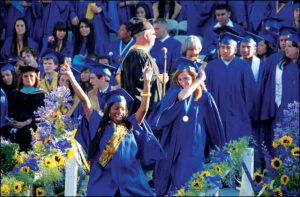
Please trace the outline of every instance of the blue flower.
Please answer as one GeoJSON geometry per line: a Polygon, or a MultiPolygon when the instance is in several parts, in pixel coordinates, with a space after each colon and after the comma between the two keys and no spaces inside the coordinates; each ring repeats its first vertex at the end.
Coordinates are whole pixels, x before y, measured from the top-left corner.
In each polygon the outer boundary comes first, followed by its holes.
{"type": "Polygon", "coordinates": [[[206,176],[204,177],[206,182],[210,185],[211,188],[217,188],[215,187],[222,188],[222,184],[219,182],[223,179],[222,178],[220,175],[216,175],[214,176],[206,176]]]}

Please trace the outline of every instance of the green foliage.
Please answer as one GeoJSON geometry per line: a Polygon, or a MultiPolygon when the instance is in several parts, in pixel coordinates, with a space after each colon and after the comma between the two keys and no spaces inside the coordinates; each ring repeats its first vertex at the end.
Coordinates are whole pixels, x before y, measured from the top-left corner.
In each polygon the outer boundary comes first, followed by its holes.
{"type": "Polygon", "coordinates": [[[17,163],[16,158],[15,160],[14,156],[17,152],[19,149],[19,145],[14,143],[10,143],[10,144],[1,145],[0,148],[0,169],[2,174],[10,171],[14,168],[17,163]]]}

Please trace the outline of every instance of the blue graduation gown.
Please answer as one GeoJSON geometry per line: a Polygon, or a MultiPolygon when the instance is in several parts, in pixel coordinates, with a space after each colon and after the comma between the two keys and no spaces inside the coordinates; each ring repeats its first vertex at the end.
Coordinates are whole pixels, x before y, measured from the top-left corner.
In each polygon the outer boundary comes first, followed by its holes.
{"type": "MultiPolygon", "coordinates": [[[[63,49],[62,47],[60,51],[57,51],[61,53],[65,56],[69,57],[73,57],[73,53],[74,47],[73,42],[71,42],[67,40],[66,43],[65,47],[63,49]]],[[[48,36],[44,36],[43,41],[43,45],[41,50],[40,51],[40,55],[43,55],[46,50],[47,50],[48,46],[48,36]]],[[[50,48],[54,49],[55,50],[57,49],[53,48],[52,47],[54,43],[53,42],[50,44],[50,48]]],[[[59,46],[56,47],[59,48],[59,46]]]]}
{"type": "MultiPolygon", "coordinates": [[[[154,194],[147,182],[141,167],[141,161],[148,162],[152,162],[163,157],[163,151],[160,145],[154,136],[149,126],[145,120],[140,126],[135,118],[135,113],[128,119],[133,126],[133,130],[127,130],[127,133],[111,159],[104,168],[97,163],[100,156],[114,132],[114,126],[111,121],[106,127],[100,141],[98,150],[95,157],[91,159],[91,164],[90,177],[87,189],[87,196],[113,196],[117,191],[119,189],[122,196],[154,196],[154,194]]],[[[102,117],[94,110],[90,118],[88,129],[82,130],[79,134],[77,131],[75,138],[81,143],[81,136],[85,136],[87,145],[87,147],[96,134],[102,117]]]]}
{"type": "MultiPolygon", "coordinates": [[[[23,16],[23,13],[19,11],[16,7],[11,4],[8,5],[8,6],[4,3],[6,2],[1,2],[2,5],[0,6],[4,6],[4,12],[2,13],[0,13],[4,15],[4,20],[6,28],[5,39],[6,39],[13,35],[14,27],[14,26],[16,19],[23,16]]],[[[1,30],[2,32],[2,29],[1,30]]]]}
{"type": "MultiPolygon", "coordinates": [[[[14,58],[20,56],[16,53],[11,56],[10,55],[11,46],[12,40],[14,38],[10,37],[7,39],[6,39],[3,45],[0,53],[2,57],[4,60],[8,60],[10,58],[14,58]]],[[[37,43],[32,39],[29,36],[28,38],[28,42],[27,46],[23,46],[23,50],[25,47],[29,47],[34,48],[39,52],[39,48],[37,43]]]]}
{"type": "Polygon", "coordinates": [[[250,117],[255,117],[255,105],[254,98],[256,94],[256,86],[254,78],[252,72],[250,68],[244,61],[239,58],[235,57],[228,66],[225,65],[221,58],[209,62],[205,70],[207,78],[206,81],[208,91],[210,92],[216,101],[225,130],[226,136],[227,141],[234,140],[240,137],[246,136],[250,136],[252,132],[251,122],[250,117]]]}
{"type": "Polygon", "coordinates": [[[107,52],[107,53],[112,52],[113,52],[112,61],[112,65],[114,65],[118,67],[119,69],[121,62],[120,60],[119,62],[118,56],[120,56],[124,58],[128,54],[130,47],[136,43],[135,39],[133,37],[131,41],[125,45],[123,41],[118,39],[118,40],[113,41],[110,46],[111,46],[107,52]]]}
{"type": "Polygon", "coordinates": [[[164,57],[161,51],[162,48],[165,47],[167,48],[167,73],[169,73],[169,69],[170,69],[172,64],[174,63],[177,58],[181,57],[180,48],[181,50],[181,43],[173,38],[174,37],[171,37],[162,42],[158,39],[155,40],[155,43],[150,52],[152,57],[156,59],[156,63],[159,69],[159,72],[162,73],[164,72],[164,57]]]}
{"type": "Polygon", "coordinates": [[[0,98],[0,105],[1,109],[0,110],[1,114],[0,121],[0,128],[4,126],[6,120],[5,119],[6,116],[8,116],[8,103],[6,95],[3,89],[1,87],[0,89],[0,93],[1,91],[0,98]]]}
{"type": "Polygon", "coordinates": [[[167,158],[163,159],[156,163],[155,180],[155,190],[157,196],[166,195],[169,190],[173,192],[176,188],[178,189],[188,181],[193,174],[202,169],[202,165],[205,160],[204,150],[207,143],[211,149],[216,145],[220,147],[225,143],[225,136],[223,127],[218,110],[213,98],[209,92],[203,91],[202,97],[196,102],[192,101],[190,108],[187,114],[189,118],[188,122],[184,122],[182,118],[185,114],[184,104],[188,99],[181,101],[176,100],[181,88],[177,85],[173,85],[168,90],[163,98],[149,116],[148,119],[152,129],[162,129],[162,136],[160,142],[167,154],[167,158]]]}
{"type": "MultiPolygon", "coordinates": [[[[205,32],[205,33],[203,41],[203,48],[201,54],[205,54],[206,55],[211,51],[214,49],[219,49],[219,43],[218,39],[219,35],[213,31],[217,28],[214,27],[216,23],[215,24],[209,27],[205,32]]],[[[233,22],[233,30],[241,35],[243,34],[245,30],[244,29],[243,27],[233,22]]]]}

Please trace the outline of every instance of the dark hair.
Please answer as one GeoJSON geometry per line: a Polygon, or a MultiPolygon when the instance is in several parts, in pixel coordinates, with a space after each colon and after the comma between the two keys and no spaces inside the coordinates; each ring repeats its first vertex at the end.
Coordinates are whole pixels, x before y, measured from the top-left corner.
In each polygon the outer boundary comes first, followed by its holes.
{"type": "Polygon", "coordinates": [[[166,19],[163,18],[159,18],[155,20],[153,24],[162,24],[164,26],[168,26],[166,19]]]}
{"type": "MultiPolygon", "coordinates": [[[[166,0],[159,0],[158,6],[159,12],[159,14],[157,18],[165,18],[165,10],[166,0]]],[[[169,1],[169,19],[171,19],[174,13],[175,7],[175,1],[173,0],[171,1],[169,1]]]]}
{"type": "Polygon", "coordinates": [[[37,57],[37,52],[35,48],[25,47],[21,52],[22,55],[24,52],[28,53],[29,51],[30,55],[31,53],[33,57],[37,57]]]}
{"type": "Polygon", "coordinates": [[[66,24],[63,22],[57,22],[54,27],[53,29],[53,33],[52,34],[54,38],[54,41],[52,43],[48,43],[48,48],[56,49],[57,47],[57,38],[58,40],[56,33],[59,29],[60,31],[62,30],[66,32],[66,34],[62,41],[62,47],[61,49],[65,48],[67,42],[68,36],[68,30],[66,24]]]}
{"type": "Polygon", "coordinates": [[[23,21],[25,26],[25,32],[23,36],[23,47],[27,47],[28,45],[28,27],[25,19],[20,17],[21,18],[17,18],[14,24],[13,34],[11,47],[10,52],[10,56],[13,56],[13,54],[17,54],[17,37],[16,26],[15,28],[17,21],[23,21]]]}
{"type": "Polygon", "coordinates": [[[274,47],[272,43],[267,41],[268,40],[263,40],[264,44],[265,42],[266,48],[267,48],[266,53],[261,55],[257,54],[257,57],[262,58],[264,57],[262,56],[266,55],[266,57],[268,57],[272,54],[274,53],[274,47]]]}
{"type": "Polygon", "coordinates": [[[75,38],[75,43],[73,56],[74,55],[80,54],[79,53],[82,45],[83,37],[80,33],[80,25],[81,23],[85,23],[90,29],[90,32],[87,38],[87,42],[86,45],[88,53],[88,54],[93,53],[94,53],[95,47],[94,29],[92,24],[88,19],[85,18],[81,19],[77,28],[77,32],[79,32],[75,35],[77,35],[75,38]]]}
{"type": "MultiPolygon", "coordinates": [[[[22,89],[24,85],[22,79],[23,75],[27,72],[23,73],[21,73],[18,79],[17,88],[18,90],[22,89]]],[[[34,72],[36,75],[36,80],[34,86],[36,88],[40,88],[40,81],[37,73],[35,72],[34,72]]]]}
{"type": "Polygon", "coordinates": [[[17,85],[17,81],[18,81],[17,75],[15,71],[11,71],[12,77],[13,77],[13,81],[11,85],[4,84],[6,83],[3,80],[2,74],[1,73],[0,80],[0,88],[4,88],[3,89],[7,95],[8,97],[9,95],[7,94],[11,91],[9,90],[16,89],[17,85]]]}
{"type": "Polygon", "coordinates": [[[111,61],[109,57],[107,56],[101,56],[100,55],[99,60],[102,59],[107,59],[109,63],[109,65],[111,65],[111,61]]]}
{"type": "MultiPolygon", "coordinates": [[[[94,138],[90,144],[88,148],[87,156],[87,160],[89,161],[93,158],[96,153],[99,146],[100,140],[104,132],[106,126],[112,122],[109,116],[110,111],[112,106],[114,103],[110,103],[106,105],[104,110],[104,114],[102,118],[96,134],[94,138]]],[[[125,125],[127,129],[131,129],[132,125],[128,120],[127,118],[127,114],[126,113],[126,117],[124,117],[121,123],[121,124],[125,124],[125,125]]],[[[128,111],[127,112],[128,114],[128,111]]]]}
{"type": "MultiPolygon", "coordinates": [[[[69,80],[69,88],[71,96],[74,97],[75,93],[73,88],[69,80]]],[[[58,84],[60,79],[63,75],[59,74],[58,80],[58,84]]],[[[68,102],[71,104],[72,105],[73,104],[73,100],[68,102]]]]}
{"type": "Polygon", "coordinates": [[[141,7],[144,9],[145,13],[145,18],[148,19],[152,18],[151,13],[149,7],[146,3],[140,2],[141,3],[137,3],[135,7],[135,16],[137,16],[137,10],[140,6],[141,7]]]}
{"type": "Polygon", "coordinates": [[[230,12],[230,9],[228,5],[226,4],[217,4],[215,10],[225,10],[229,12],[230,12]]]}

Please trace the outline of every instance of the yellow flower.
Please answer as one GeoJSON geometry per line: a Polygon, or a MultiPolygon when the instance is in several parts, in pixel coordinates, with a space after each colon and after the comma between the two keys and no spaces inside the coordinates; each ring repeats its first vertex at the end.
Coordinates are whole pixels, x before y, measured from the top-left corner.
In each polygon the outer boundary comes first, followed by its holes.
{"type": "Polygon", "coordinates": [[[284,174],[285,175],[282,175],[280,179],[281,183],[281,184],[286,185],[287,185],[287,184],[289,181],[289,177],[288,176],[284,174]]]}
{"type": "Polygon", "coordinates": [[[193,187],[197,190],[201,189],[202,187],[202,185],[197,181],[193,181],[192,184],[193,187]]]}
{"type": "Polygon", "coordinates": [[[44,139],[44,143],[47,143],[53,138],[50,136],[44,139]]]}
{"type": "Polygon", "coordinates": [[[184,194],[184,187],[183,189],[177,190],[179,196],[183,196],[184,194]]]}
{"type": "Polygon", "coordinates": [[[61,114],[60,111],[57,111],[55,112],[48,118],[50,121],[54,121],[58,119],[61,114]]]}
{"type": "Polygon", "coordinates": [[[202,179],[206,176],[210,176],[210,172],[209,171],[205,171],[201,173],[199,177],[201,179],[202,179]]]}
{"type": "Polygon", "coordinates": [[[54,165],[52,160],[48,158],[46,159],[45,160],[45,165],[50,168],[52,168],[54,165]]]}
{"type": "Polygon", "coordinates": [[[263,183],[262,179],[263,175],[258,173],[259,172],[255,172],[253,177],[254,183],[255,181],[258,185],[259,184],[263,183]]]}
{"type": "Polygon", "coordinates": [[[67,154],[67,158],[70,159],[71,159],[74,154],[74,153],[73,149],[70,149],[67,154]]]}
{"type": "Polygon", "coordinates": [[[274,197],[281,196],[279,197],[283,196],[283,194],[280,188],[277,188],[273,190],[276,194],[275,193],[274,197]]]}
{"type": "Polygon", "coordinates": [[[22,186],[20,182],[15,182],[13,188],[14,192],[17,194],[19,194],[21,192],[22,188],[22,186]]]}
{"type": "Polygon", "coordinates": [[[23,160],[22,157],[21,159],[19,155],[15,154],[14,157],[16,161],[20,164],[24,163],[23,162],[23,160]]]}
{"type": "Polygon", "coordinates": [[[71,138],[70,137],[70,141],[73,145],[74,144],[76,143],[75,139],[71,138]]]}
{"type": "Polygon", "coordinates": [[[284,146],[290,146],[292,144],[293,140],[290,136],[284,136],[279,139],[280,143],[284,146]]]}
{"type": "Polygon", "coordinates": [[[278,170],[279,169],[281,168],[282,162],[279,158],[275,157],[275,158],[271,160],[271,164],[273,168],[278,170]]]}
{"type": "Polygon", "coordinates": [[[45,193],[43,189],[39,187],[39,188],[36,189],[36,196],[44,196],[45,193]]]}
{"type": "Polygon", "coordinates": [[[73,135],[72,133],[73,137],[75,137],[77,130],[77,129],[76,127],[73,131],[73,135]]]}
{"type": "Polygon", "coordinates": [[[20,182],[24,189],[25,191],[27,188],[27,183],[23,181],[20,181],[20,182]]]}
{"type": "Polygon", "coordinates": [[[278,140],[274,140],[272,143],[272,145],[274,149],[278,147],[279,145],[280,147],[280,142],[278,140]]]}
{"type": "Polygon", "coordinates": [[[80,176],[78,176],[77,179],[77,184],[80,180],[80,176]]]}
{"type": "Polygon", "coordinates": [[[221,173],[222,173],[222,169],[220,167],[216,166],[213,168],[213,170],[218,172],[221,173]]]}
{"type": "Polygon", "coordinates": [[[28,173],[30,172],[30,168],[28,166],[24,166],[22,167],[21,167],[20,171],[28,173]]]}
{"type": "Polygon", "coordinates": [[[41,141],[37,141],[34,145],[35,150],[36,149],[40,149],[42,146],[42,142],[41,141]]]}
{"type": "Polygon", "coordinates": [[[300,147],[294,147],[291,151],[292,155],[297,156],[295,157],[299,157],[300,153],[300,147]]]}
{"type": "Polygon", "coordinates": [[[52,156],[54,157],[52,158],[57,165],[59,166],[64,164],[64,160],[62,156],[58,153],[52,156]]]}
{"type": "Polygon", "coordinates": [[[5,195],[9,194],[10,190],[11,189],[7,186],[9,185],[3,184],[1,187],[1,195],[5,195]]]}

